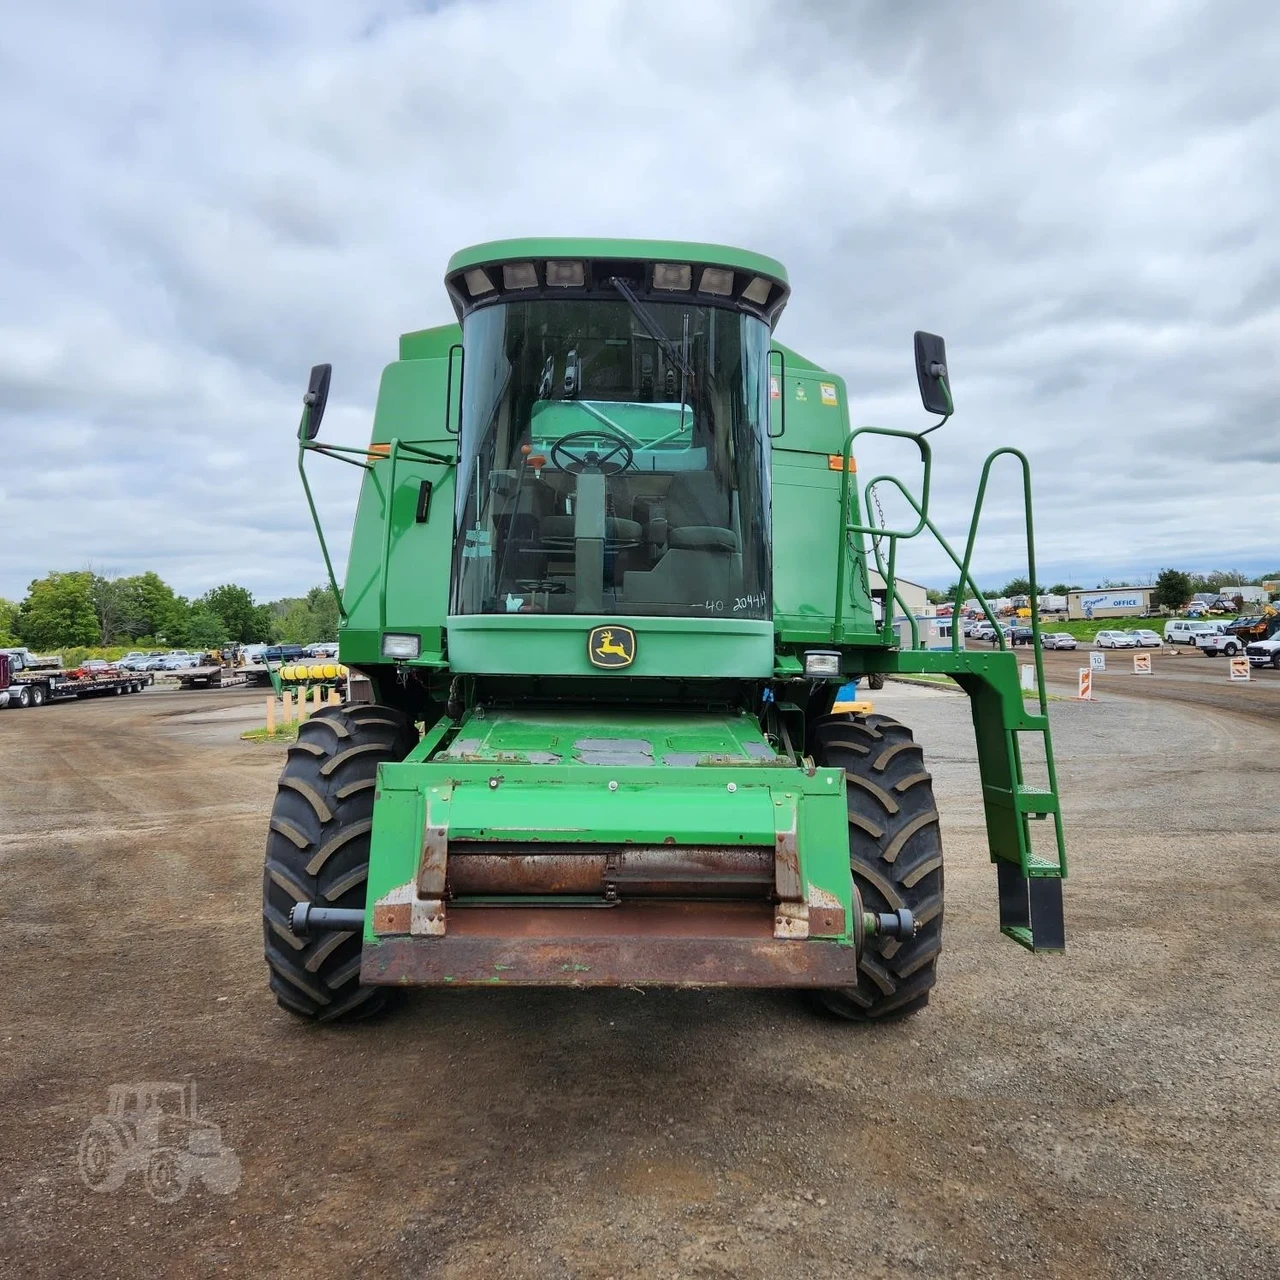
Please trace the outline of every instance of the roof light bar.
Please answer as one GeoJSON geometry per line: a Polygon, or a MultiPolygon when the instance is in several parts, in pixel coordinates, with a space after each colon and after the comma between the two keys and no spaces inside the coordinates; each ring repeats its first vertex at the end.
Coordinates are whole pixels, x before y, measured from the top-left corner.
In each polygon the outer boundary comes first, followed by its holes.
{"type": "Polygon", "coordinates": [[[503,264],[503,284],[505,289],[520,289],[535,288],[538,283],[536,270],[532,262],[503,264]]]}
{"type": "Polygon", "coordinates": [[[713,267],[707,267],[702,270],[697,291],[720,296],[727,296],[732,293],[734,277],[734,272],[729,269],[713,267]]]}
{"type": "Polygon", "coordinates": [[[464,279],[471,297],[475,297],[494,291],[494,286],[487,273],[481,268],[473,268],[464,272],[464,279]]]}
{"type": "Polygon", "coordinates": [[[653,270],[653,287],[657,289],[687,291],[692,287],[692,267],[688,264],[655,263],[653,270]]]}
{"type": "Polygon", "coordinates": [[[764,277],[756,276],[743,291],[742,296],[746,300],[761,306],[767,303],[772,287],[772,282],[764,277]]]}
{"type": "Polygon", "coordinates": [[[585,283],[585,266],[581,260],[549,260],[546,264],[546,282],[548,286],[582,288],[585,283]]]}

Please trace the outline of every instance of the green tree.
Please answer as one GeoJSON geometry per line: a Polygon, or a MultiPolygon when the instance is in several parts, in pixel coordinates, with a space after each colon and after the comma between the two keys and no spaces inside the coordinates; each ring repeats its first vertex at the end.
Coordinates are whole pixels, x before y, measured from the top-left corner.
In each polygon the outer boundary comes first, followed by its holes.
{"type": "Polygon", "coordinates": [[[335,639],[337,632],[339,616],[337,604],[328,586],[317,586],[310,589],[305,597],[288,597],[275,601],[269,606],[272,617],[272,637],[276,642],[306,644],[335,639]]]}
{"type": "Polygon", "coordinates": [[[1190,574],[1174,569],[1164,569],[1158,574],[1151,599],[1154,606],[1174,610],[1180,609],[1187,604],[1194,592],[1194,584],[1190,574]]]}
{"type": "Polygon", "coordinates": [[[1066,595],[1071,591],[1079,589],[1062,582],[1051,585],[1048,590],[1048,594],[1059,595],[1066,595]]]}
{"type": "Polygon", "coordinates": [[[212,649],[221,646],[229,638],[223,618],[207,605],[198,602],[191,609],[187,619],[183,643],[195,649],[212,649]]]}
{"type": "Polygon", "coordinates": [[[336,639],[340,617],[337,603],[329,586],[316,586],[309,590],[306,599],[314,620],[315,637],[312,643],[322,642],[336,639]]]}
{"type": "Polygon", "coordinates": [[[15,603],[0,597],[0,647],[15,647],[18,643],[16,632],[16,620],[19,606],[15,603]]]}
{"type": "Polygon", "coordinates": [[[153,571],[148,571],[127,580],[136,598],[136,606],[141,615],[142,629],[136,634],[170,637],[171,633],[182,630],[190,607],[185,600],[177,596],[171,587],[153,571]]]}
{"type": "MultiPolygon", "coordinates": [[[[1006,583],[997,594],[1003,597],[1019,595],[1030,595],[1031,585],[1029,579],[1024,577],[1017,577],[1006,583]]],[[[1042,586],[1037,586],[1037,592],[1043,594],[1046,589],[1042,586]]]]}
{"type": "Polygon", "coordinates": [[[196,604],[213,612],[222,619],[225,639],[235,642],[250,643],[269,640],[271,631],[271,614],[269,606],[255,605],[252,595],[246,588],[233,584],[226,584],[209,590],[196,604]]]}
{"type": "Polygon", "coordinates": [[[93,596],[93,575],[86,571],[68,573],[52,572],[30,584],[28,595],[19,606],[15,630],[22,643],[38,651],[68,647],[91,646],[99,643],[101,633],[93,596]]]}

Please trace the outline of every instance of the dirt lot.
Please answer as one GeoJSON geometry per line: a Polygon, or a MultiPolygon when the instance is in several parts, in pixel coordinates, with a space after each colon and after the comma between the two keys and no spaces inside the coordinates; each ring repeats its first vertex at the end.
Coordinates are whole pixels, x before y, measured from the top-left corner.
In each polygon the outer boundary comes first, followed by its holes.
{"type": "Polygon", "coordinates": [[[994,879],[985,854],[967,701],[955,693],[890,685],[876,701],[914,726],[935,771],[948,855],[947,935],[940,986],[929,1009],[903,1025],[865,1029],[828,1020],[788,993],[447,991],[416,993],[392,1019],[348,1030],[302,1027],[274,1007],[266,990],[257,914],[264,825],[283,749],[239,742],[261,699],[247,692],[166,693],[0,714],[0,885],[6,905],[0,1031],[0,1274],[34,1276],[357,1275],[480,1277],[1048,1276],[1273,1277],[1280,1273],[1280,993],[1277,783],[1280,683],[1229,689],[1224,665],[1188,656],[1205,676],[1171,674],[1118,699],[1119,675],[1101,681],[1099,703],[1052,706],[1072,852],[1066,956],[1031,956],[996,935],[994,879]],[[157,1204],[134,1172],[114,1194],[92,1194],[77,1174],[77,1144],[113,1084],[192,1079],[244,1171],[237,1191],[223,1197],[195,1184],[173,1205],[157,1204]]]}

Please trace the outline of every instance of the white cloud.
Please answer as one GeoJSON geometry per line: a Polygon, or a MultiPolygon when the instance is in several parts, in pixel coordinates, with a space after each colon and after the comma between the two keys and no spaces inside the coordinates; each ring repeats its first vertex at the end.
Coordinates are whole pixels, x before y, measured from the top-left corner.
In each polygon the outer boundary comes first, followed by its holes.
{"type": "MultiPolygon", "coordinates": [[[[293,432],[305,370],[319,358],[335,362],[333,433],[365,437],[379,368],[394,355],[397,333],[450,318],[440,281],[448,255],[464,244],[507,235],[585,233],[718,240],[755,247],[787,262],[796,290],[779,336],[848,378],[858,420],[918,426],[909,336],[919,326],[947,334],[959,414],[938,434],[937,513],[948,532],[964,527],[981,456],[1002,443],[1024,447],[1036,467],[1041,566],[1083,582],[1177,564],[1275,567],[1275,544],[1267,523],[1238,513],[1269,509],[1280,480],[1275,408],[1280,250],[1272,233],[1280,127],[1274,88],[1280,19],[1269,4],[993,4],[932,8],[715,0],[699,3],[363,3],[172,5],[24,7],[5,18],[10,59],[0,80],[0,435],[6,443],[0,595],[19,596],[34,575],[91,561],[127,572],[155,568],[188,594],[233,579],[266,597],[304,589],[324,572],[294,469],[293,432]]],[[[1000,479],[981,548],[993,575],[1020,567],[1015,485],[1000,479]]],[[[334,544],[343,545],[355,495],[347,468],[318,468],[315,476],[334,544]]],[[[938,556],[907,557],[917,576],[946,577],[938,556]]]]}

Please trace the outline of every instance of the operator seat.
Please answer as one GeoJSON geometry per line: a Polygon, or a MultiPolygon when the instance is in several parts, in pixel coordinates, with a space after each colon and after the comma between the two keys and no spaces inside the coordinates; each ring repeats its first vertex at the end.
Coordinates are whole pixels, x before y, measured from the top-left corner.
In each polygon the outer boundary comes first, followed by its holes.
{"type": "Polygon", "coordinates": [[[729,496],[719,485],[715,473],[711,471],[681,471],[674,474],[665,502],[667,544],[671,549],[711,551],[732,553],[740,550],[737,535],[729,526],[729,496]]]}

